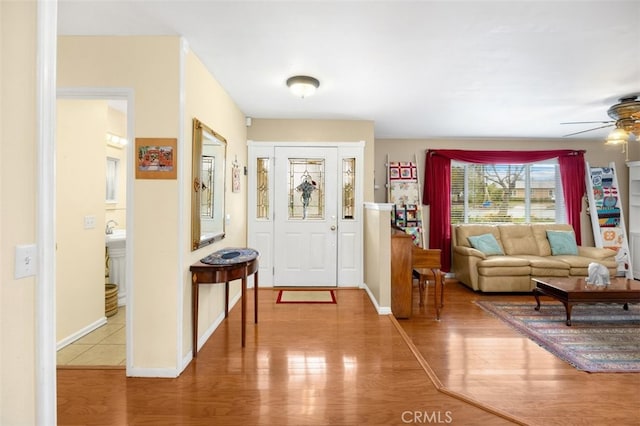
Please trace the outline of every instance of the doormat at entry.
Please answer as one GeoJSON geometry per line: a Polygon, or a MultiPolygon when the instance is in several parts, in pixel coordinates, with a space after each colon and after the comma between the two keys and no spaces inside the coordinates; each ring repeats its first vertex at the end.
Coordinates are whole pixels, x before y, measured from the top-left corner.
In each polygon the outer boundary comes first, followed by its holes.
{"type": "Polygon", "coordinates": [[[325,304],[337,304],[334,290],[280,290],[276,302],[281,304],[288,303],[302,303],[325,304]]]}

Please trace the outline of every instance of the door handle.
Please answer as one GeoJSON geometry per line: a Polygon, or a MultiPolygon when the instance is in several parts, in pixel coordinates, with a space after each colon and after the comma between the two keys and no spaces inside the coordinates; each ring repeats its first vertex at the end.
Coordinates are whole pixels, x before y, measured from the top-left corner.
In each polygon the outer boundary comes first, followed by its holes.
{"type": "Polygon", "coordinates": [[[336,226],[334,225],[329,228],[333,231],[336,230],[336,226]]]}

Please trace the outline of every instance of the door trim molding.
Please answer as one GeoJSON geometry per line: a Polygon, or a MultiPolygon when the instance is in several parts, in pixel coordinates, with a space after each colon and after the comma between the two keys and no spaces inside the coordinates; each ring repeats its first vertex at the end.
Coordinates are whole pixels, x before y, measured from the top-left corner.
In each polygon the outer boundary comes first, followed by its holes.
{"type": "MultiPolygon", "coordinates": [[[[260,260],[261,287],[273,287],[273,239],[274,225],[273,208],[269,209],[268,217],[257,218],[256,198],[257,194],[257,181],[256,160],[260,158],[269,158],[270,168],[275,162],[275,147],[288,147],[321,148],[334,147],[338,148],[338,164],[344,158],[355,158],[360,163],[356,167],[356,220],[345,229],[350,228],[356,245],[355,249],[353,266],[346,265],[347,269],[341,269],[339,261],[337,287],[360,287],[364,285],[363,247],[364,217],[364,187],[365,177],[364,173],[365,151],[366,144],[364,140],[356,141],[261,141],[247,140],[248,151],[247,164],[247,218],[247,244],[255,248],[261,253],[260,260]]],[[[272,172],[269,181],[269,206],[273,206],[273,198],[274,178],[272,172]]],[[[338,196],[341,200],[341,190],[338,190],[338,196]]],[[[338,230],[342,229],[339,223],[338,230]]]]}
{"type": "Polygon", "coordinates": [[[365,140],[349,142],[347,141],[338,141],[334,142],[330,141],[324,142],[315,141],[311,142],[289,141],[261,141],[247,140],[247,146],[272,147],[310,147],[308,148],[317,147],[360,147],[364,148],[365,144],[365,140]]]}
{"type": "Polygon", "coordinates": [[[55,303],[56,299],[55,274],[55,228],[51,225],[55,219],[55,143],[57,44],[57,2],[38,0],[36,7],[37,18],[36,73],[37,165],[37,180],[36,235],[38,266],[35,284],[35,418],[37,425],[55,424],[57,418],[56,365],[56,322],[55,303]]]}
{"type": "MultiPolygon", "coordinates": [[[[129,163],[126,172],[126,189],[127,193],[126,206],[126,220],[127,226],[126,243],[127,247],[125,261],[127,292],[127,305],[125,322],[126,344],[126,375],[131,377],[133,368],[133,355],[134,343],[133,339],[134,305],[134,270],[133,253],[135,228],[134,223],[134,167],[129,163]]],[[[129,142],[126,147],[126,154],[128,159],[133,159],[135,155],[134,148],[135,109],[134,100],[134,89],[125,87],[59,87],[55,99],[73,99],[77,100],[98,99],[125,100],[127,104],[127,138],[129,142]]],[[[52,191],[55,192],[55,178],[50,183],[53,187],[52,191]]],[[[55,165],[56,160],[54,155],[52,160],[55,165]]]]}

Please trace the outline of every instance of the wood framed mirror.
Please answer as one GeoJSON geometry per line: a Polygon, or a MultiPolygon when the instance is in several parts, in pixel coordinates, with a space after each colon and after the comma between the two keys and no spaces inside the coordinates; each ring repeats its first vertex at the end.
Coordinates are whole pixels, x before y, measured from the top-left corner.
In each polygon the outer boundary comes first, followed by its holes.
{"type": "Polygon", "coordinates": [[[191,214],[192,244],[192,250],[196,250],[224,238],[225,234],[225,185],[226,139],[194,117],[193,122],[192,186],[192,210],[191,214]]]}

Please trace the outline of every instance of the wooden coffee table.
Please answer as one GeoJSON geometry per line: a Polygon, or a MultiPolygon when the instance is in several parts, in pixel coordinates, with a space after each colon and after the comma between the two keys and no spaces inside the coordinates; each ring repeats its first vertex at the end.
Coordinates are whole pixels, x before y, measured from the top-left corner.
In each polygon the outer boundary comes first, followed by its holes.
{"type": "Polygon", "coordinates": [[[558,300],[564,304],[566,311],[566,325],[571,326],[571,311],[574,304],[613,303],[622,303],[624,309],[628,309],[628,303],[640,303],[640,281],[624,278],[612,278],[610,284],[606,286],[599,286],[587,283],[584,278],[570,277],[564,278],[532,278],[537,286],[532,290],[537,303],[535,310],[540,310],[540,295],[546,295],[558,300]]]}

